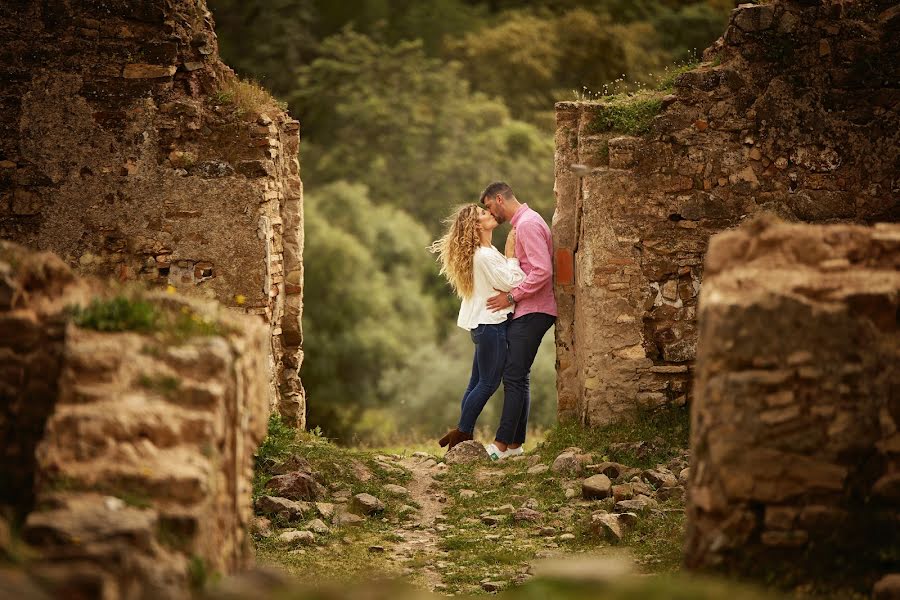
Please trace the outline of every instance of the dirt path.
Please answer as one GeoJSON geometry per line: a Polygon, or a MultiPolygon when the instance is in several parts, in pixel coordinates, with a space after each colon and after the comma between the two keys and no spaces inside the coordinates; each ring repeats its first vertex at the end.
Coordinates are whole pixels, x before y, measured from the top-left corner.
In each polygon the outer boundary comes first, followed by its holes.
{"type": "Polygon", "coordinates": [[[438,530],[447,498],[440,488],[433,475],[441,469],[434,459],[422,453],[418,453],[403,459],[397,464],[410,471],[412,477],[406,485],[412,502],[420,507],[415,518],[393,532],[399,540],[389,550],[389,557],[405,565],[408,573],[421,580],[423,586],[432,591],[441,590],[443,586],[437,564],[445,553],[440,550],[438,544],[440,540],[438,530]]]}

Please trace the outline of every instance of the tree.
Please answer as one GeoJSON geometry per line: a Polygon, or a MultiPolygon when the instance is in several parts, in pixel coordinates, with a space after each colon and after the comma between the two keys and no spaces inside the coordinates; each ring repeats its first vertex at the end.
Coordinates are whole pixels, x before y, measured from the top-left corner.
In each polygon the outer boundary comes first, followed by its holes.
{"type": "Polygon", "coordinates": [[[303,154],[304,180],[310,187],[350,177],[366,185],[374,202],[400,207],[424,223],[433,236],[439,232],[441,221],[455,204],[477,200],[483,187],[492,180],[505,179],[548,218],[552,201],[552,167],[553,145],[551,136],[526,123],[512,119],[503,103],[471,91],[457,64],[427,57],[420,41],[386,44],[348,28],[323,42],[320,57],[302,68],[290,103],[305,124],[306,147],[303,154]]]}
{"type": "Polygon", "coordinates": [[[369,200],[364,186],[339,181],[305,197],[305,294],[304,329],[305,347],[316,349],[306,355],[301,375],[309,396],[309,422],[311,426],[319,425],[330,435],[347,438],[363,409],[385,402],[385,396],[379,392],[379,381],[386,371],[404,366],[415,348],[424,346],[435,338],[434,302],[422,291],[430,260],[425,250],[429,240],[427,232],[405,213],[388,206],[377,207],[369,200]]]}

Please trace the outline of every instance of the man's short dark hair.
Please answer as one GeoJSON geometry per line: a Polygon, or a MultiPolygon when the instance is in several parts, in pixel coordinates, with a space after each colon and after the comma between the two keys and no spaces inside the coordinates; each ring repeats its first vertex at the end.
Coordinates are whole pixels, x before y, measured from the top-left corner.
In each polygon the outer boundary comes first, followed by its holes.
{"type": "Polygon", "coordinates": [[[483,192],[480,199],[480,203],[484,204],[487,197],[494,197],[498,195],[502,195],[504,199],[508,200],[515,197],[512,188],[504,182],[495,182],[488,185],[483,192]]]}

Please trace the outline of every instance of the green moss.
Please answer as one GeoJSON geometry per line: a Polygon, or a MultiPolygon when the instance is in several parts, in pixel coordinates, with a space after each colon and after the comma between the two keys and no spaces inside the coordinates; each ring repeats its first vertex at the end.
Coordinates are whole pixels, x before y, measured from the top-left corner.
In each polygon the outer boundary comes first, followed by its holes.
{"type": "Polygon", "coordinates": [[[656,90],[660,91],[671,91],[674,87],[675,79],[680,75],[698,67],[700,63],[698,60],[694,60],[678,66],[672,69],[666,68],[665,72],[658,82],[656,90]]]}
{"type": "MultiPolygon", "coordinates": [[[[96,298],[86,307],[75,306],[68,309],[73,323],[81,328],[107,332],[120,332],[159,333],[168,341],[179,342],[195,337],[202,337],[228,334],[230,330],[219,322],[195,312],[187,306],[182,306],[180,311],[166,310],[158,304],[139,296],[118,295],[111,298],[96,298]]],[[[152,355],[156,352],[149,346],[145,346],[141,352],[152,355]]]]}
{"type": "Polygon", "coordinates": [[[641,135],[649,132],[654,118],[662,110],[662,100],[660,94],[642,92],[635,94],[625,94],[607,97],[595,104],[594,117],[589,126],[589,132],[595,134],[610,132],[618,132],[630,135],[641,135]]]}
{"type": "Polygon", "coordinates": [[[80,328],[111,332],[131,331],[146,332],[156,331],[160,321],[160,312],[155,305],[145,300],[128,298],[124,296],[117,296],[110,299],[95,299],[86,308],[76,307],[72,310],[72,320],[80,328]]]}

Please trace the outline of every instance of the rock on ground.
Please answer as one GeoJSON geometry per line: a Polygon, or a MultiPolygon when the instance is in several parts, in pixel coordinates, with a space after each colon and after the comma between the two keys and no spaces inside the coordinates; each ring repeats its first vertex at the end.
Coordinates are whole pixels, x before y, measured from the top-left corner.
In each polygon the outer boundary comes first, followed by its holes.
{"type": "Polygon", "coordinates": [[[354,510],[360,514],[371,515],[384,511],[385,507],[384,503],[376,497],[366,493],[362,493],[354,495],[352,505],[354,510]]]}
{"type": "Polygon", "coordinates": [[[274,496],[278,496],[292,500],[304,500],[311,501],[316,500],[319,494],[319,487],[312,476],[308,472],[302,471],[296,471],[273,477],[266,485],[266,490],[272,492],[274,496]]]}
{"type": "Polygon", "coordinates": [[[460,443],[446,453],[444,460],[447,464],[467,464],[486,461],[490,461],[490,457],[485,448],[481,443],[474,440],[469,440],[460,443]]]}
{"type": "Polygon", "coordinates": [[[608,497],[611,492],[611,481],[606,475],[598,474],[587,478],[582,483],[582,494],[585,499],[600,499],[608,497]]]}
{"type": "Polygon", "coordinates": [[[306,546],[314,544],[315,540],[315,537],[313,533],[309,531],[288,530],[282,533],[277,537],[278,541],[293,546],[306,546]]]}

